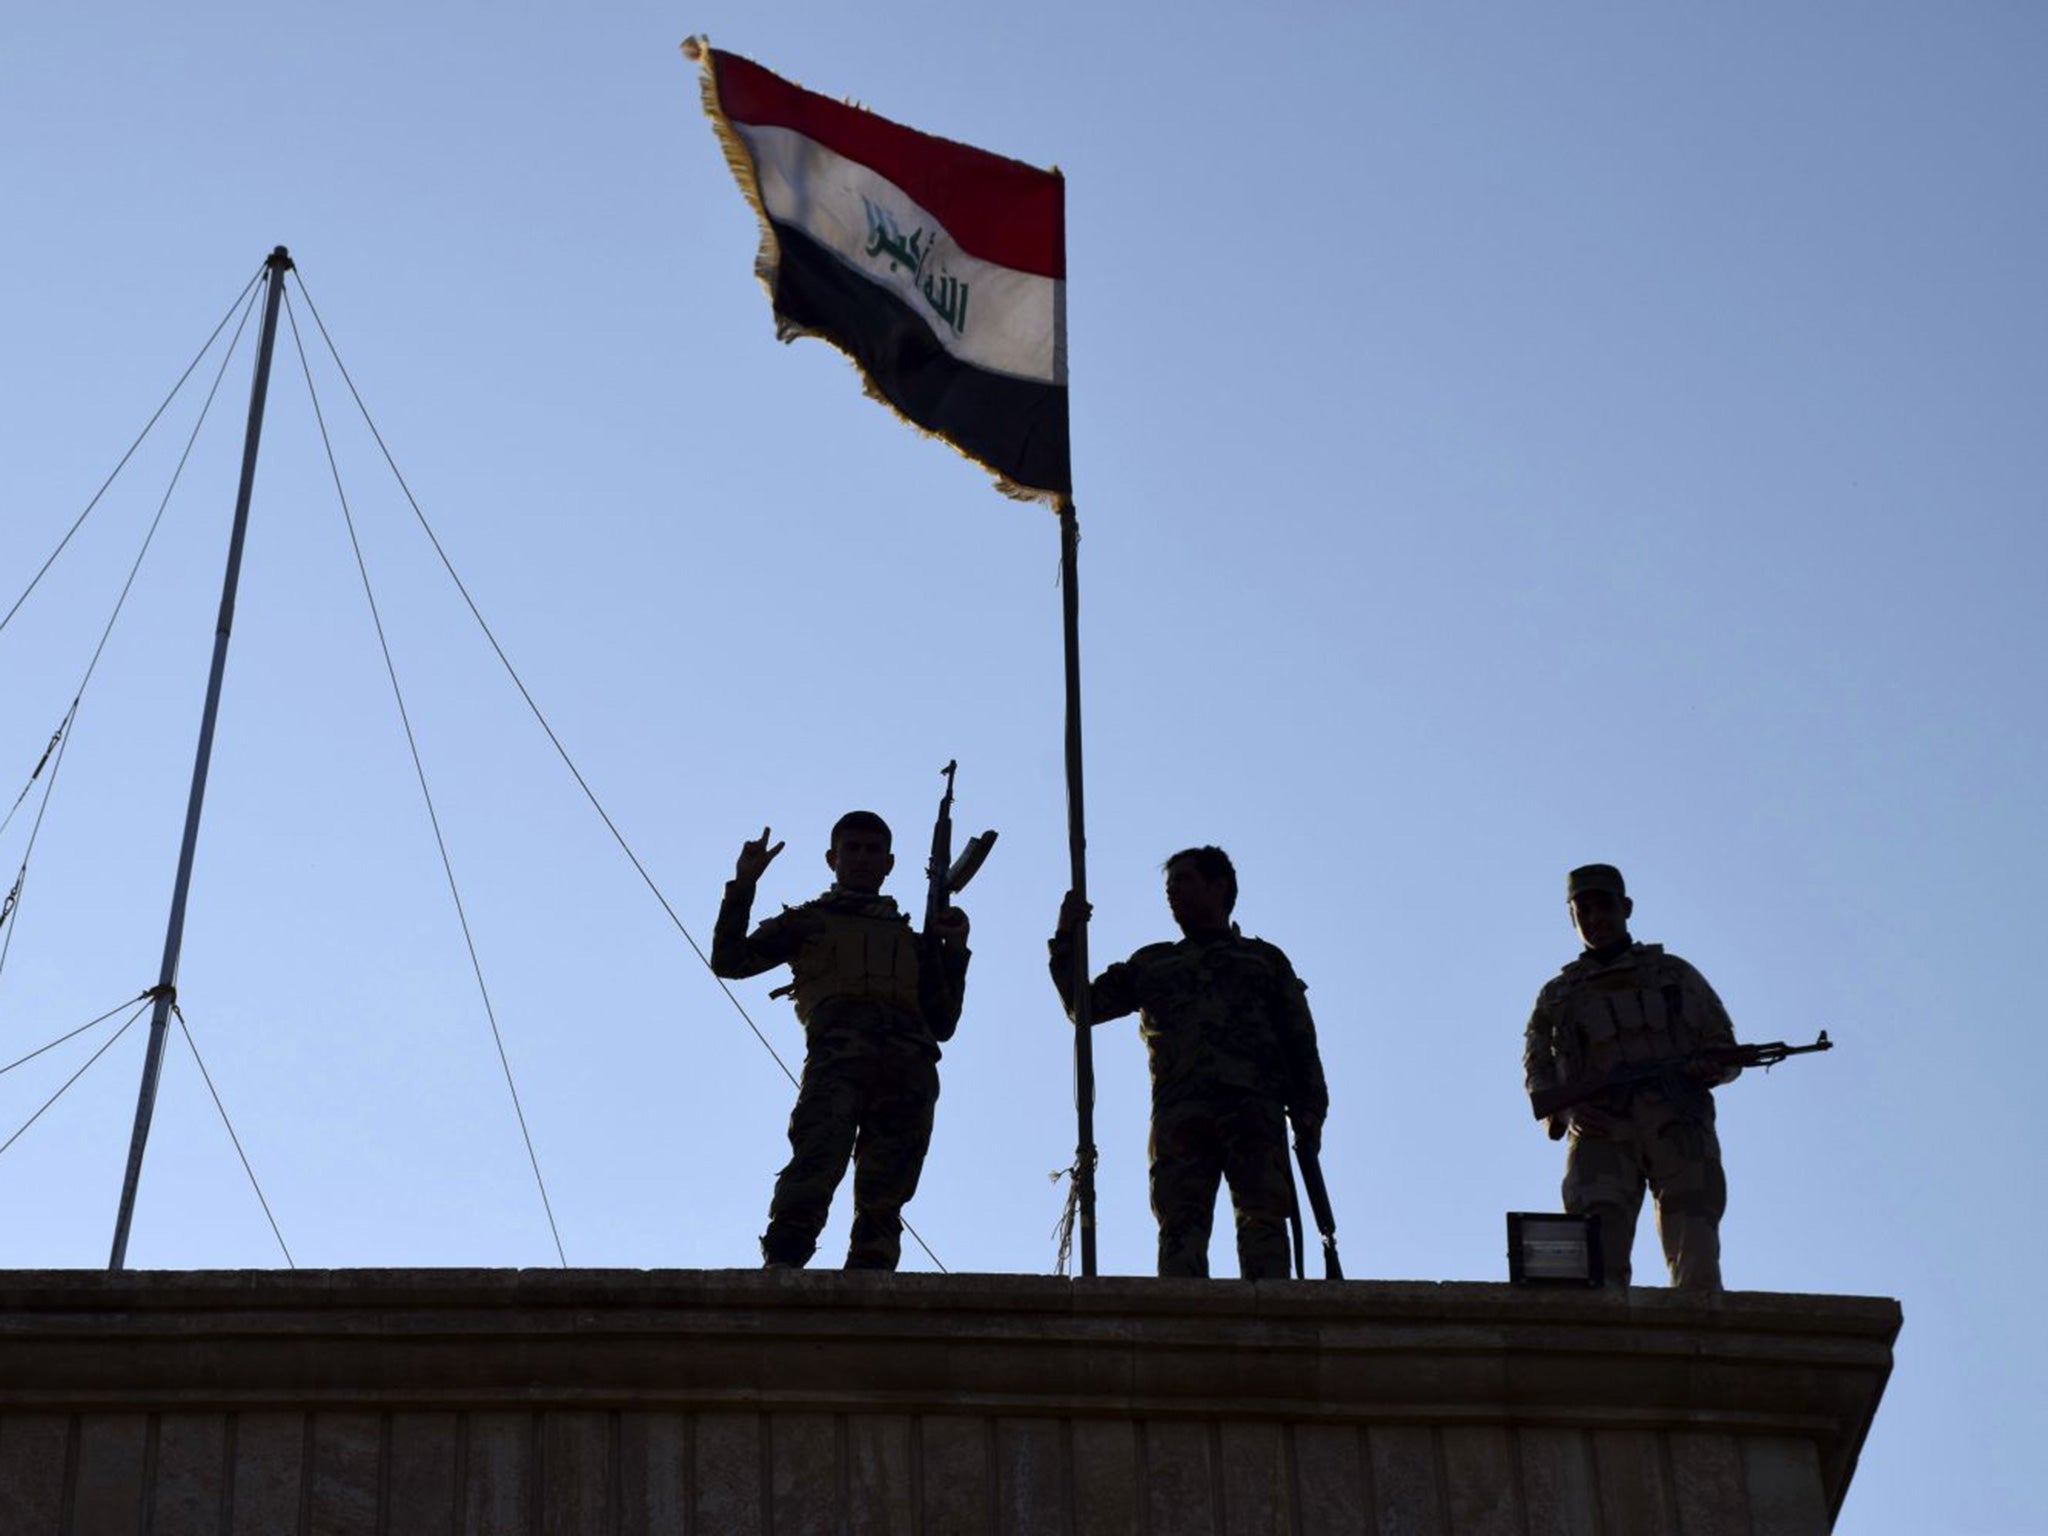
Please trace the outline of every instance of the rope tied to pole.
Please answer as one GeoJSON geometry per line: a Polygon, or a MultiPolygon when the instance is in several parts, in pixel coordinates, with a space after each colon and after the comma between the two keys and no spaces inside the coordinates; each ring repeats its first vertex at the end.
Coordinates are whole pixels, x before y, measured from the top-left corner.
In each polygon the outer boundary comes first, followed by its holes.
{"type": "Polygon", "coordinates": [[[1068,1276],[1071,1268],[1075,1231],[1081,1208],[1082,1181],[1079,1176],[1080,1162],[1078,1156],[1073,1164],[1049,1173],[1049,1180],[1056,1185],[1063,1179],[1069,1181],[1061,1213],[1053,1229],[1056,1251],[1055,1273],[1063,1277],[1068,1276]]]}

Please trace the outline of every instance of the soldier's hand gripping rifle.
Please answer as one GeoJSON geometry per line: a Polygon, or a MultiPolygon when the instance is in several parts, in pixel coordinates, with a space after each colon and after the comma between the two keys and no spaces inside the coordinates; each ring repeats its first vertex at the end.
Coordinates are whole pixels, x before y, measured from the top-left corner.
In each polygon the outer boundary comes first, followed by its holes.
{"type": "Polygon", "coordinates": [[[1790,1056],[1830,1050],[1833,1045],[1824,1029],[1813,1044],[1795,1046],[1780,1042],[1705,1047],[1686,1056],[1626,1064],[1598,1077],[1540,1090],[1531,1094],[1532,1113],[1542,1121],[1611,1089],[1673,1077],[1683,1077],[1690,1066],[1704,1064],[1737,1068],[1759,1066],[1769,1069],[1790,1056]]]}
{"type": "MultiPolygon", "coordinates": [[[[957,761],[950,761],[942,771],[946,783],[938,809],[927,868],[928,892],[922,932],[927,946],[935,945],[951,904],[950,897],[964,888],[978,871],[996,841],[997,833],[991,829],[971,838],[956,860],[952,851],[953,830],[952,809],[957,761]]],[[[951,1027],[937,1037],[943,1040],[951,1036],[951,1027]]]]}

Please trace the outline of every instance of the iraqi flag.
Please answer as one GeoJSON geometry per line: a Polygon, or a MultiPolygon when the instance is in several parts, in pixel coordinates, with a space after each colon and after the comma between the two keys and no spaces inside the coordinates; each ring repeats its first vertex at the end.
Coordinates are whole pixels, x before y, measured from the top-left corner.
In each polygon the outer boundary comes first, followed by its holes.
{"type": "Polygon", "coordinates": [[[818,336],[845,351],[862,371],[869,391],[918,428],[940,437],[992,471],[1007,494],[1055,503],[1071,493],[1066,384],[1063,178],[1057,174],[907,128],[862,109],[800,89],[750,61],[691,39],[684,52],[701,63],[704,102],[740,186],[762,219],[763,237],[755,269],[771,295],[780,337],[818,336]]]}

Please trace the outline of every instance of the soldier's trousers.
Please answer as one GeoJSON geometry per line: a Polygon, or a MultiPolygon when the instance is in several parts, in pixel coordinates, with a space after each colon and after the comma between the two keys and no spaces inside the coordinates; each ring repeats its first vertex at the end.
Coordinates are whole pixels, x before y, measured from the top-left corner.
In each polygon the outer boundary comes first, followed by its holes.
{"type": "Polygon", "coordinates": [[[1220,1179],[1228,1182],[1234,1207],[1240,1272],[1245,1279],[1287,1278],[1290,1273],[1290,1246],[1285,1225],[1295,1206],[1283,1108],[1278,1101],[1252,1094],[1153,1106],[1150,1173],[1152,1206],[1159,1225],[1158,1272],[1161,1276],[1207,1277],[1208,1251],[1220,1179]]]}
{"type": "Polygon", "coordinates": [[[777,1178],[761,1247],[766,1262],[804,1265],[812,1255],[850,1157],[853,1163],[855,1209],[846,1268],[895,1270],[900,1254],[902,1209],[915,1193],[930,1140],[939,1088],[937,1068],[928,1048],[900,1039],[853,1041],[820,1037],[811,1043],[788,1133],[793,1156],[777,1178]]]}
{"type": "Polygon", "coordinates": [[[1710,1095],[1703,1090],[1677,1101],[1657,1091],[1636,1091],[1625,1113],[1589,1115],[1585,1130],[1575,1121],[1569,1143],[1562,1198],[1567,1212],[1598,1216],[1607,1284],[1626,1287],[1632,1277],[1631,1252],[1646,1186],[1655,1197],[1659,1234],[1674,1288],[1713,1291],[1721,1288],[1719,1225],[1726,1206],[1726,1186],[1710,1095]]]}

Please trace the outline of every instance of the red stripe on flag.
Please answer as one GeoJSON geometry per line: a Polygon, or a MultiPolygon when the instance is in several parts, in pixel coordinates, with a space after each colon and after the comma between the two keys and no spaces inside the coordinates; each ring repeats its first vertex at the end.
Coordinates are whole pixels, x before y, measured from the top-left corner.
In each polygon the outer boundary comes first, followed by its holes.
{"type": "Polygon", "coordinates": [[[962,248],[982,259],[1052,279],[1064,279],[1064,181],[1060,176],[989,152],[910,129],[875,114],[802,89],[742,57],[720,50],[709,50],[716,69],[720,106],[734,122],[791,129],[887,178],[941,222],[962,248]]]}

